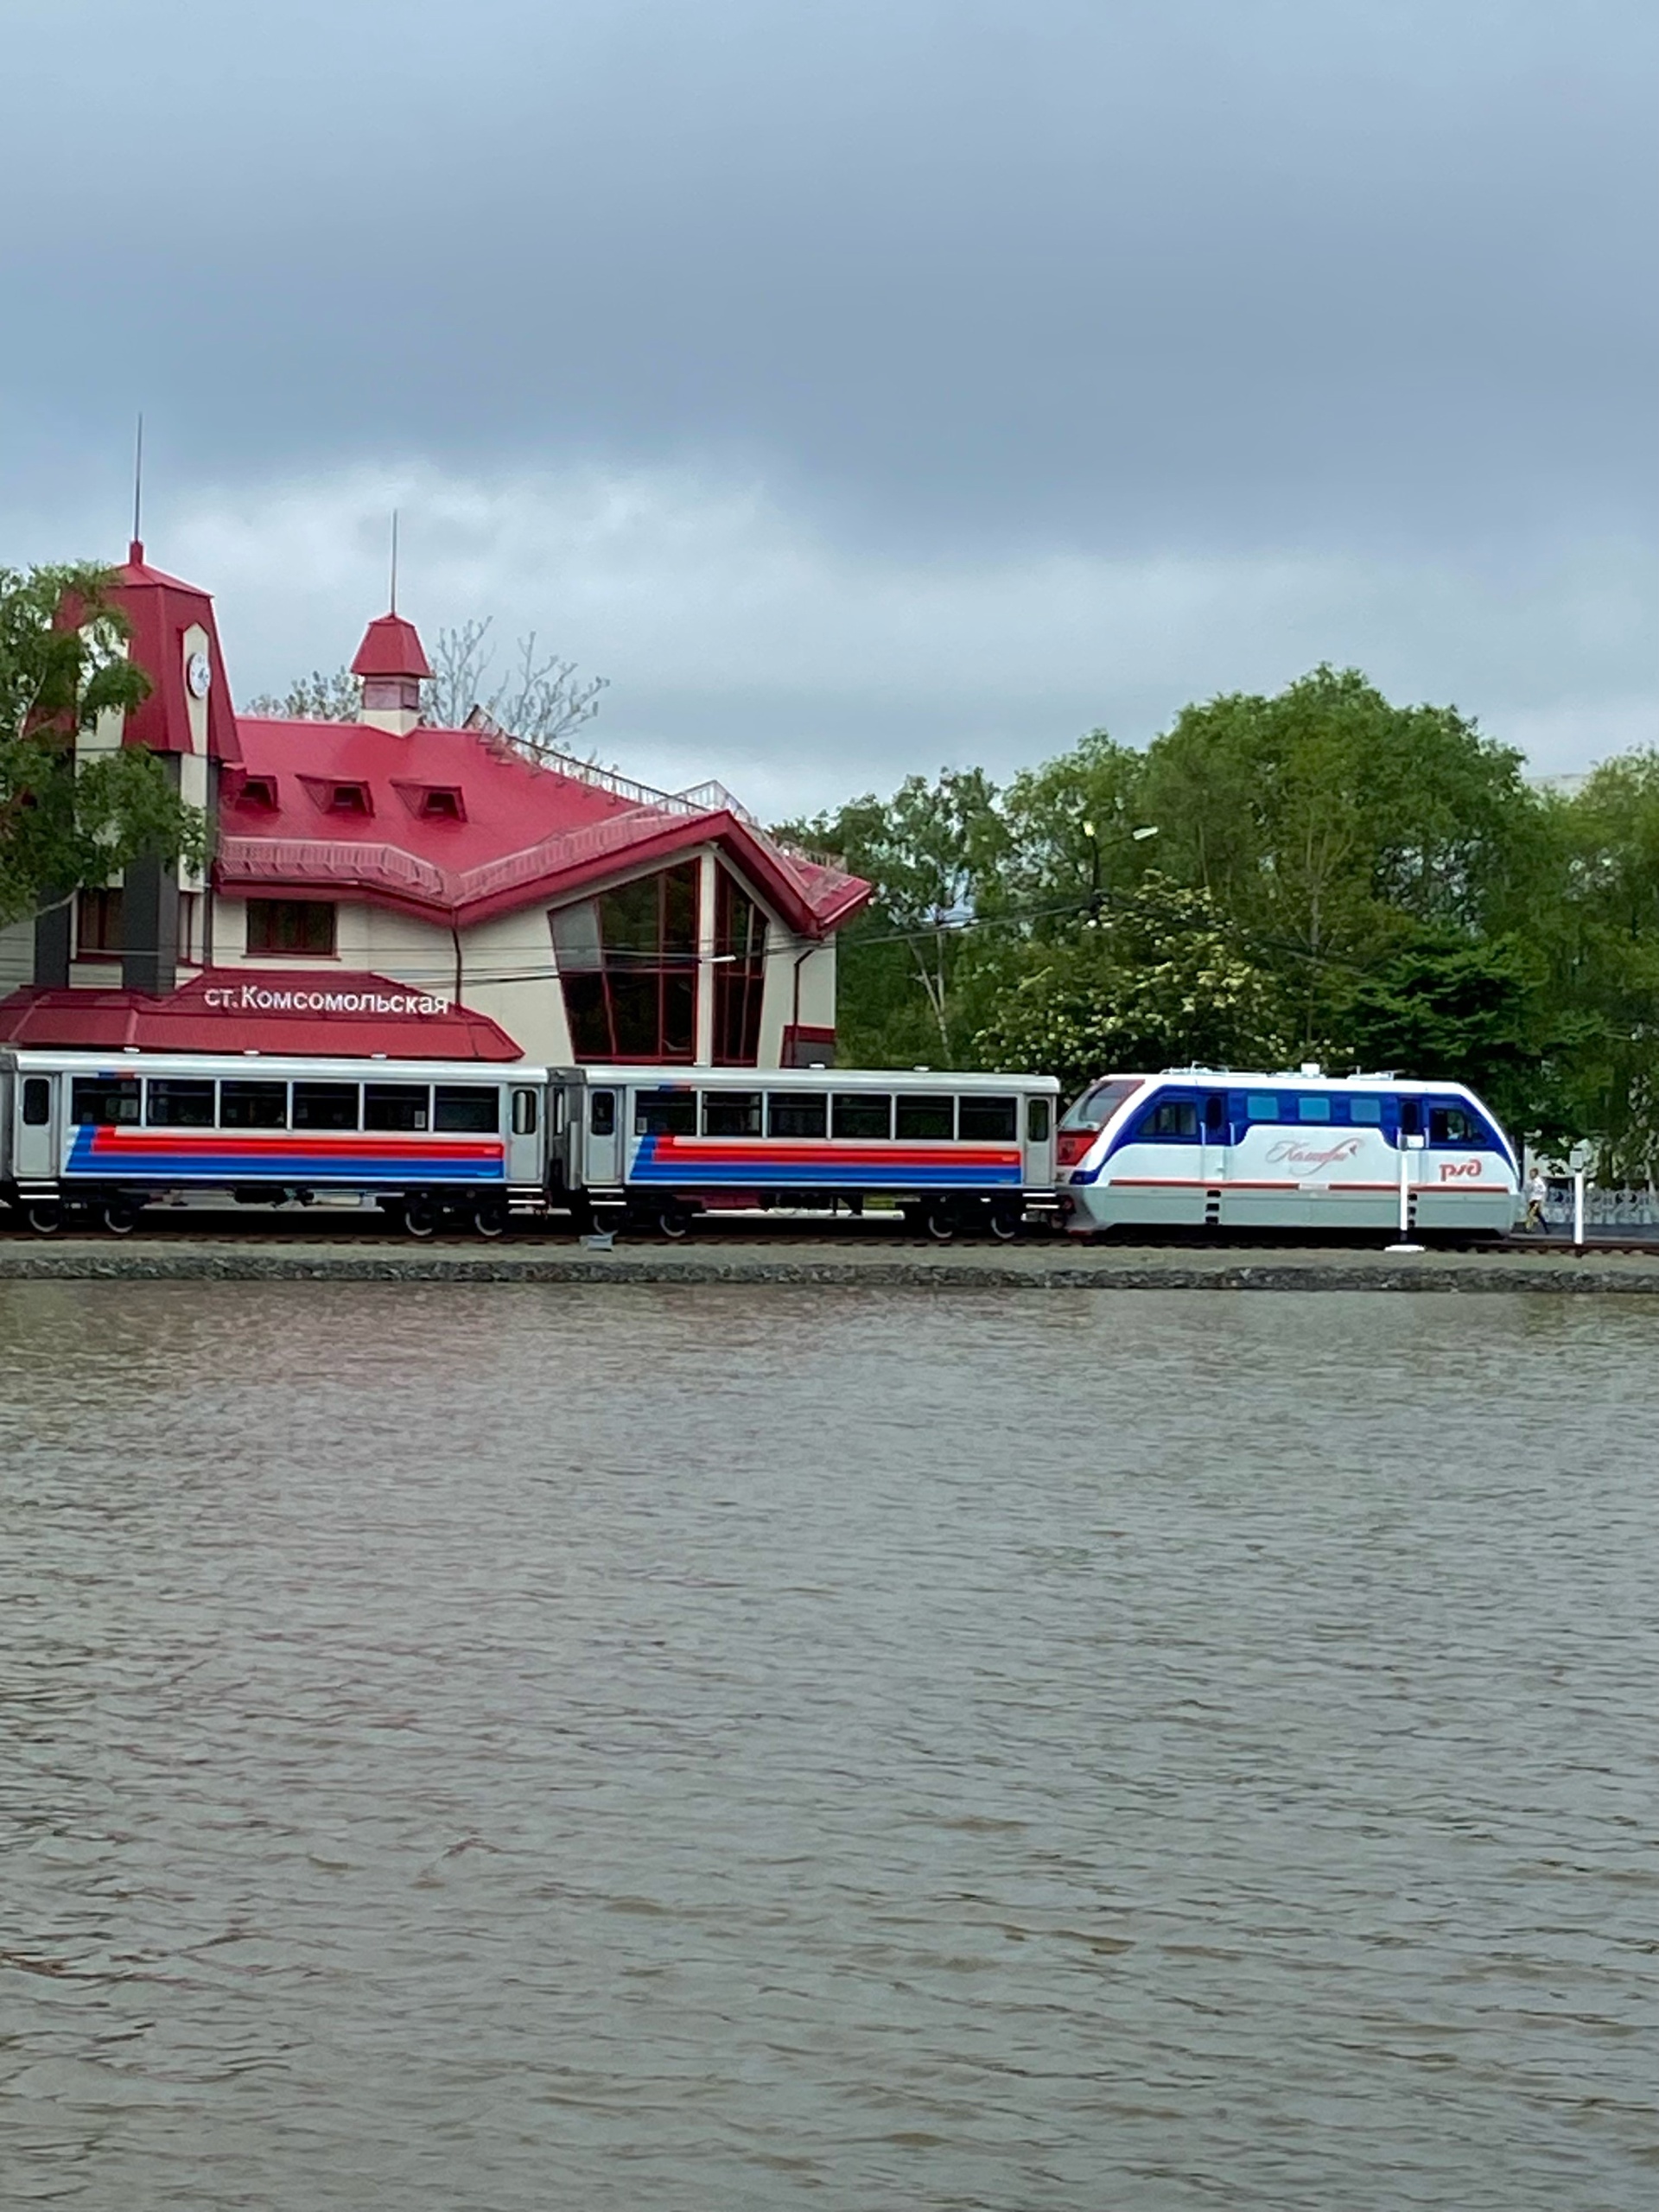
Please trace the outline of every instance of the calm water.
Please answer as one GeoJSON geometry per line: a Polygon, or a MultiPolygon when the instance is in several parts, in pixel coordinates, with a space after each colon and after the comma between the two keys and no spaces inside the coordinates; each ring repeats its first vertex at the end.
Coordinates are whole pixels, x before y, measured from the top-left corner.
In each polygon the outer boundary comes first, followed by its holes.
{"type": "Polygon", "coordinates": [[[0,1284],[0,2132],[8,2199],[140,2212],[704,2212],[919,2208],[1624,2212],[1659,2198],[1659,1315],[1539,1298],[919,1294],[0,1284]]]}

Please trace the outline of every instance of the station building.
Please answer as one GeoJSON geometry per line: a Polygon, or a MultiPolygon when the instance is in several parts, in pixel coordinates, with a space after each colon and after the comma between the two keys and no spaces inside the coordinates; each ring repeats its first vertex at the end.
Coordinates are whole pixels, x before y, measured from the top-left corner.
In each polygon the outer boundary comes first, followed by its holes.
{"type": "Polygon", "coordinates": [[[0,934],[0,1043],[189,1050],[270,1050],[514,1057],[556,1065],[626,1061],[763,1068],[834,1062],[836,931],[870,897],[864,881],[779,844],[717,783],[666,794],[563,756],[543,757],[493,726],[436,728],[421,720],[422,683],[431,673],[415,626],[393,611],[369,623],[353,663],[361,704],[352,723],[238,715],[232,704],[210,594],[149,564],[136,542],[112,591],[132,626],[129,650],[152,686],[143,704],[82,734],[82,751],[144,744],[165,761],[182,796],[207,813],[213,847],[202,873],[149,862],[0,934]]]}

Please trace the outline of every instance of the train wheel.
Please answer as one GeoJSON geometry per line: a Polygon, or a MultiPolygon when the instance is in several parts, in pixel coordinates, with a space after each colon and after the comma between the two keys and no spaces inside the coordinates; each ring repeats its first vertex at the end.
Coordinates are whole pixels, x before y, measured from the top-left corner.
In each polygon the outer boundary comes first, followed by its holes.
{"type": "Polygon", "coordinates": [[[140,1211],[139,1205],[130,1198],[117,1198],[105,1203],[101,1209],[101,1219],[105,1230],[112,1236],[122,1236],[130,1234],[137,1224],[140,1211]]]}
{"type": "Polygon", "coordinates": [[[499,1198],[486,1198],[479,1201],[474,1209],[473,1224],[477,1235],[486,1238],[499,1238],[505,1232],[510,1219],[505,1202],[499,1198]]]}
{"type": "Polygon", "coordinates": [[[436,1233],[440,1218],[437,1208],[430,1199],[417,1194],[408,1198],[404,1209],[403,1225],[407,1234],[417,1239],[429,1239],[436,1233]]]}
{"type": "Polygon", "coordinates": [[[925,1234],[931,1241],[940,1243],[949,1243],[954,1238],[958,1224],[954,1209],[943,1202],[935,1202],[926,1205],[922,1211],[922,1226],[925,1234]]]}
{"type": "Polygon", "coordinates": [[[690,1216],[681,1208],[664,1205],[655,1216],[654,1225],[658,1235],[670,1241],[680,1241],[685,1238],[690,1228],[690,1216]]]}
{"type": "Polygon", "coordinates": [[[39,1202],[25,1208],[25,1219],[29,1229],[37,1236],[48,1236],[59,1234],[64,1225],[64,1209],[60,1202],[39,1202]]]}
{"type": "Polygon", "coordinates": [[[1022,1224],[1022,1210],[1011,1205],[994,1205],[989,1211],[988,1224],[988,1234],[996,1241],[1006,1243],[1014,1241],[1019,1235],[1022,1224]]]}

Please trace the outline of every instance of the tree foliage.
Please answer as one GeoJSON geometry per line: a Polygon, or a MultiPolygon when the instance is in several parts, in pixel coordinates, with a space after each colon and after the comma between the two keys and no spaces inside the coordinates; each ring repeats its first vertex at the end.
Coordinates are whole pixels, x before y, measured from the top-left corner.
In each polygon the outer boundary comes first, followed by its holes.
{"type": "Polygon", "coordinates": [[[1187,708],[1141,753],[1097,732],[998,789],[973,770],[909,780],[889,803],[868,795],[790,834],[839,855],[877,886],[873,907],[842,938],[841,1035],[849,1056],[870,1065],[927,1059],[1046,1068],[1075,1086],[1111,1066],[1299,1062],[1469,1080],[1517,1132],[1555,1147],[1590,1139],[1608,1177],[1659,1178],[1659,751],[1608,762],[1570,799],[1530,786],[1515,751],[1492,741],[1454,707],[1395,706],[1357,671],[1319,667],[1272,697],[1234,694],[1187,708]]]}
{"type": "Polygon", "coordinates": [[[129,625],[109,595],[111,575],[95,566],[63,566],[0,571],[0,923],[15,920],[70,897],[81,886],[98,885],[147,854],[200,861],[207,831],[201,813],[181,801],[162,762],[143,747],[123,747],[77,757],[77,737],[93,729],[105,709],[124,712],[140,703],[149,690],[143,672],[124,657],[129,625]]]}

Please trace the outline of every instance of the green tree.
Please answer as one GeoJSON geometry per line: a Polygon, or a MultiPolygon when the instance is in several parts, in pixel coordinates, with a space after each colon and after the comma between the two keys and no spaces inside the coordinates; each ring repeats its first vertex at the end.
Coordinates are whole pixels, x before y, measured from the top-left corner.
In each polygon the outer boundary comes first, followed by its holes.
{"type": "Polygon", "coordinates": [[[147,854],[200,861],[205,853],[206,825],[200,812],[180,801],[161,762],[144,747],[121,747],[77,759],[76,738],[93,728],[105,709],[129,710],[148,696],[148,680],[124,654],[129,625],[109,595],[111,576],[96,567],[61,565],[18,571],[0,569],[0,923],[15,920],[71,897],[80,886],[97,885],[147,854]]]}
{"type": "Polygon", "coordinates": [[[983,772],[946,770],[934,782],[912,775],[887,802],[868,793],[830,814],[780,827],[779,836],[810,851],[829,854],[875,886],[873,902],[838,939],[841,1045],[853,1064],[954,1065],[965,1039],[959,1002],[964,949],[982,887],[994,874],[1006,840],[993,785],[983,772]]]}
{"type": "Polygon", "coordinates": [[[1487,739],[1454,708],[1395,707],[1357,671],[1319,668],[1273,698],[1236,694],[1185,709],[1148,750],[1140,803],[1160,830],[1158,866],[1212,894],[1284,982],[1303,1050],[1319,1051],[1341,1031],[1354,973],[1384,963],[1427,932],[1467,943],[1522,919],[1546,848],[1538,800],[1522,781],[1521,755],[1487,739]]]}
{"type": "Polygon", "coordinates": [[[1558,901],[1540,902],[1534,929],[1551,960],[1549,996],[1573,1032],[1562,1069],[1564,1134],[1589,1139],[1598,1148],[1597,1174],[1604,1180],[1647,1183],[1659,1179],[1659,750],[1638,751],[1600,766],[1576,798],[1558,806],[1555,819],[1566,855],[1564,889],[1558,901]]]}
{"type": "Polygon", "coordinates": [[[1178,1065],[1275,1065],[1285,1057],[1274,981],[1256,965],[1212,896],[1149,872],[1134,892],[1114,898],[1065,938],[1029,939],[1004,964],[995,1007],[974,1042],[990,1065],[1056,1075],[1068,1096],[1112,1069],[1147,1071],[1178,1065]]]}

